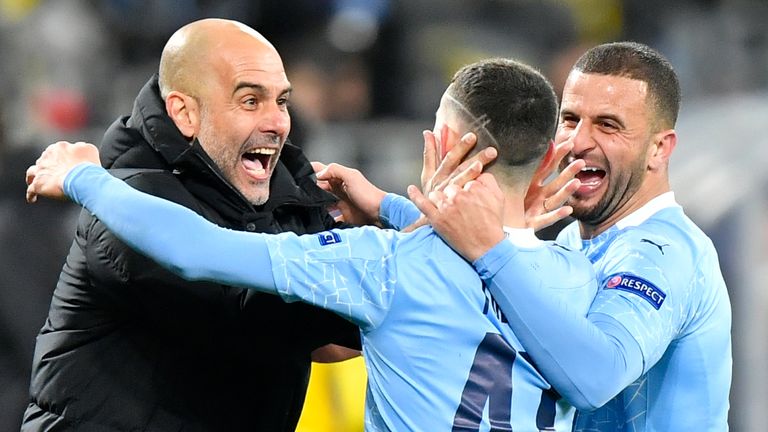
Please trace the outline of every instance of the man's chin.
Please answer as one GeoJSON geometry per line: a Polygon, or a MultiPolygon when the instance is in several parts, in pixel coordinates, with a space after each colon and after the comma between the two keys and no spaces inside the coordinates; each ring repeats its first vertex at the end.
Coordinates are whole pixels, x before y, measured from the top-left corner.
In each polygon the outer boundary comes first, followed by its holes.
{"type": "Polygon", "coordinates": [[[240,190],[242,194],[251,204],[255,206],[259,206],[264,204],[268,201],[269,197],[269,184],[267,181],[266,185],[259,184],[258,186],[253,185],[249,185],[248,190],[240,190]]]}

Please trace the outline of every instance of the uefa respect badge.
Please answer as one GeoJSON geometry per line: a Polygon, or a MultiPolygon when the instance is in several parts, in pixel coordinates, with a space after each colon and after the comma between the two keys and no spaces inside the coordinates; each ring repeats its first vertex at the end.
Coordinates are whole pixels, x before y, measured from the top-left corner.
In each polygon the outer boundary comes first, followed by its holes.
{"type": "Polygon", "coordinates": [[[663,291],[648,281],[635,275],[624,273],[620,273],[609,276],[604,289],[616,289],[637,295],[649,302],[654,308],[658,310],[664,302],[666,295],[663,291]]]}

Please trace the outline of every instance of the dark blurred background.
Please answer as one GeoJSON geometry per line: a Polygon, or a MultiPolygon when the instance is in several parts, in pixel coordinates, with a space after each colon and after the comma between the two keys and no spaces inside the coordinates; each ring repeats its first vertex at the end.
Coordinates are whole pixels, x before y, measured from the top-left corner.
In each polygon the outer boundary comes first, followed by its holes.
{"type": "Polygon", "coordinates": [[[280,51],[294,89],[292,101],[293,142],[304,147],[312,159],[358,167],[384,189],[401,193],[419,178],[422,144],[420,130],[431,127],[439,98],[453,72],[463,64],[490,56],[515,57],[542,70],[559,91],[571,64],[591,44],[615,40],[635,40],[649,44],[667,55],[680,74],[684,99],[678,127],[679,143],[672,162],[673,189],[690,216],[716,241],[734,309],[734,375],[730,421],[732,431],[768,431],[765,409],[768,405],[768,331],[766,280],[768,269],[766,199],[768,147],[768,0],[301,0],[49,0],[0,0],[0,287],[0,431],[17,431],[25,404],[35,335],[43,324],[56,280],[71,240],[77,210],[69,203],[44,202],[30,207],[24,203],[24,172],[46,145],[61,139],[99,143],[104,129],[116,116],[129,113],[136,93],[157,67],[161,50],[171,33],[186,23],[204,17],[233,18],[249,24],[270,39],[280,51]]]}

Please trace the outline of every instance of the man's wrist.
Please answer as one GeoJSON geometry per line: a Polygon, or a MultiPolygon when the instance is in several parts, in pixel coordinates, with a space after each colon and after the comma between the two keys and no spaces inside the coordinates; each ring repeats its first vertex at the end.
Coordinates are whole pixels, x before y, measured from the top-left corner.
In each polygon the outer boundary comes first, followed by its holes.
{"type": "Polygon", "coordinates": [[[471,261],[473,266],[481,278],[485,280],[492,278],[504,264],[514,257],[518,252],[517,248],[509,241],[504,238],[496,244],[484,254],[475,260],[471,261]]]}
{"type": "Polygon", "coordinates": [[[488,239],[480,243],[474,241],[472,249],[467,251],[467,253],[463,254],[464,258],[471,262],[474,262],[479,259],[491,250],[498,244],[504,240],[506,236],[503,230],[497,231],[486,238],[488,239]]]}

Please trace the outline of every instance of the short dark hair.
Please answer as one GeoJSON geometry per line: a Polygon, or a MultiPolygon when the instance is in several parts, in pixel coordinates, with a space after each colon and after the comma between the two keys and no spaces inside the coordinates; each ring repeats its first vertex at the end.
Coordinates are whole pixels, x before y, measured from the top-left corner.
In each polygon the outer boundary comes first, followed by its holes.
{"type": "MultiPolygon", "coordinates": [[[[511,59],[493,58],[466,65],[453,75],[448,93],[459,102],[475,117],[484,117],[486,121],[485,127],[498,145],[498,156],[495,164],[503,168],[528,166],[535,163],[534,169],[545,154],[556,129],[558,112],[557,98],[552,86],[544,76],[532,67],[511,59]]],[[[478,148],[483,148],[494,144],[481,142],[482,134],[478,134],[478,148]]]]}
{"type": "Polygon", "coordinates": [[[646,45],[640,43],[626,41],[602,44],[594,47],[585,52],[577,61],[572,69],[583,73],[607,75],[624,77],[645,82],[648,87],[648,96],[656,113],[657,119],[663,127],[674,127],[679,112],[681,101],[681,91],[678,77],[671,64],[662,54],[646,45]]]}

